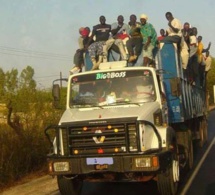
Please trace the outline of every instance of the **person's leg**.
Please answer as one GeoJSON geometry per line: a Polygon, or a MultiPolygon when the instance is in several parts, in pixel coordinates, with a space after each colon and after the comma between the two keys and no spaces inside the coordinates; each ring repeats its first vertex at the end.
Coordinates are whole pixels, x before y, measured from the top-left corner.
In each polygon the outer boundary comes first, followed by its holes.
{"type": "Polygon", "coordinates": [[[204,79],[203,76],[203,67],[200,63],[199,65],[199,74],[200,86],[203,86],[204,79]]]}
{"type": "Polygon", "coordinates": [[[112,38],[108,39],[103,45],[103,55],[102,53],[103,57],[103,62],[107,62],[108,52],[111,47],[113,44],[115,40],[112,38]]]}
{"type": "Polygon", "coordinates": [[[122,60],[127,60],[127,57],[123,43],[121,39],[117,39],[116,38],[115,43],[118,47],[121,55],[122,60]]]}
{"type": "Polygon", "coordinates": [[[95,42],[91,44],[88,48],[90,58],[92,62],[93,66],[91,70],[94,70],[98,68],[97,65],[96,58],[96,54],[98,42],[95,42]]]}
{"type": "Polygon", "coordinates": [[[142,38],[134,38],[135,52],[136,56],[139,56],[141,54],[143,45],[142,42],[142,38]]]}
{"type": "Polygon", "coordinates": [[[126,45],[126,44],[129,39],[129,37],[127,37],[122,40],[125,51],[126,55],[128,55],[128,51],[126,45]]]}
{"type": "Polygon", "coordinates": [[[95,42],[91,44],[88,48],[88,50],[90,58],[95,58],[96,56],[96,46],[97,42],[95,42]]]}
{"type": "Polygon", "coordinates": [[[168,43],[179,43],[181,41],[181,37],[180,37],[176,35],[174,36],[167,36],[162,39],[161,42],[168,43]]]}
{"type": "Polygon", "coordinates": [[[143,53],[143,66],[149,66],[153,61],[153,55],[152,51],[154,48],[155,47],[151,44],[149,44],[148,48],[145,50],[144,48],[143,53]]]}
{"type": "Polygon", "coordinates": [[[81,72],[82,66],[84,62],[83,55],[84,51],[79,49],[80,50],[77,50],[74,56],[73,61],[74,65],[72,69],[70,70],[70,74],[72,74],[76,72],[81,72]]]}
{"type": "MultiPolygon", "coordinates": [[[[97,52],[98,58],[96,66],[97,64],[97,68],[98,68],[100,64],[103,60],[104,55],[103,57],[104,52],[103,54],[104,49],[105,41],[101,41],[99,42],[98,43],[98,47],[97,52]]],[[[106,58],[106,55],[105,56],[106,58]]]]}
{"type": "Polygon", "coordinates": [[[132,56],[134,55],[133,47],[133,43],[134,39],[132,38],[130,38],[126,43],[126,45],[128,52],[129,55],[132,56]]]}
{"type": "Polygon", "coordinates": [[[194,75],[194,79],[197,86],[200,86],[200,80],[199,73],[199,69],[198,56],[196,55],[194,55],[193,61],[194,75]]]}
{"type": "Polygon", "coordinates": [[[133,63],[137,60],[138,56],[134,50],[134,48],[136,52],[137,43],[138,45],[136,38],[131,38],[126,42],[130,42],[127,44],[127,48],[129,53],[129,57],[128,62],[133,62],[133,63]]]}
{"type": "Polygon", "coordinates": [[[186,71],[187,81],[192,82],[193,81],[192,72],[191,58],[189,58],[186,71]]]}

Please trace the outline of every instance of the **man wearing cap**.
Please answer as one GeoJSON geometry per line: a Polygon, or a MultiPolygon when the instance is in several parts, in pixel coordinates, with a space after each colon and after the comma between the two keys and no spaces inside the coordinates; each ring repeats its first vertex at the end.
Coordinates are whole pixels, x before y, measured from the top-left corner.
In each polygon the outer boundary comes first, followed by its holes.
{"type": "Polygon", "coordinates": [[[145,14],[141,14],[140,19],[141,25],[141,29],[140,31],[142,35],[143,39],[143,66],[148,66],[152,64],[153,62],[153,49],[155,48],[157,41],[157,34],[153,25],[147,22],[148,18],[145,14]]]}
{"type": "Polygon", "coordinates": [[[84,54],[86,53],[87,49],[86,45],[89,44],[90,44],[94,41],[92,39],[89,43],[90,37],[90,28],[88,27],[81,27],[79,30],[79,34],[81,35],[78,40],[79,48],[76,52],[74,56],[73,63],[74,61],[74,67],[70,70],[70,74],[72,74],[76,72],[80,72],[82,71],[82,67],[84,64],[84,54]]]}

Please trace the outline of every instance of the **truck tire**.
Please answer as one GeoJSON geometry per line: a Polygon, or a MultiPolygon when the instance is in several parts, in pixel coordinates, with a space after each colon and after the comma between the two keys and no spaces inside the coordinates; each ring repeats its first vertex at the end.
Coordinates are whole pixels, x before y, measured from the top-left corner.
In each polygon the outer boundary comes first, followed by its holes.
{"type": "Polygon", "coordinates": [[[175,195],[177,193],[179,177],[179,162],[175,160],[173,160],[172,165],[171,167],[167,168],[167,170],[159,174],[158,175],[158,182],[157,180],[158,189],[161,194],[162,195],[175,195]]]}
{"type": "Polygon", "coordinates": [[[177,145],[176,143],[172,143],[173,147],[174,148],[172,152],[172,163],[170,167],[169,167],[164,171],[158,174],[158,178],[157,183],[158,189],[161,194],[162,195],[174,195],[177,193],[179,178],[180,172],[179,165],[178,150],[177,145]]]}
{"type": "Polygon", "coordinates": [[[62,195],[79,195],[81,194],[81,190],[83,182],[83,181],[76,179],[67,178],[64,176],[57,176],[57,181],[59,190],[61,194],[62,195]]]}

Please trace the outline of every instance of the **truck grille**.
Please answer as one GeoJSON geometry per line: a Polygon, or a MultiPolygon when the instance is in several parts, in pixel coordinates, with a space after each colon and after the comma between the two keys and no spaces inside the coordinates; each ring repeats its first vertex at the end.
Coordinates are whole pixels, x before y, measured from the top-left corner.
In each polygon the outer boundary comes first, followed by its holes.
{"type": "Polygon", "coordinates": [[[125,123],[121,124],[105,124],[81,126],[74,126],[67,128],[67,134],[63,134],[63,137],[67,136],[67,139],[63,139],[64,153],[70,155],[79,155],[102,154],[125,153],[129,151],[137,151],[137,132],[136,123],[125,123]],[[65,147],[66,144],[69,147],[65,147]]]}

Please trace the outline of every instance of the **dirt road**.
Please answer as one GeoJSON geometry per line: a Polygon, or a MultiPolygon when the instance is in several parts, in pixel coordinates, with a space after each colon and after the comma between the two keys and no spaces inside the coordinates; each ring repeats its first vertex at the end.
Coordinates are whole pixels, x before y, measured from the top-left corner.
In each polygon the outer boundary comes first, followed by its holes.
{"type": "Polygon", "coordinates": [[[43,176],[26,183],[13,187],[10,188],[12,189],[9,189],[0,193],[2,195],[58,195],[60,194],[58,190],[56,179],[57,178],[51,178],[53,177],[46,175],[48,176],[43,176]]]}

